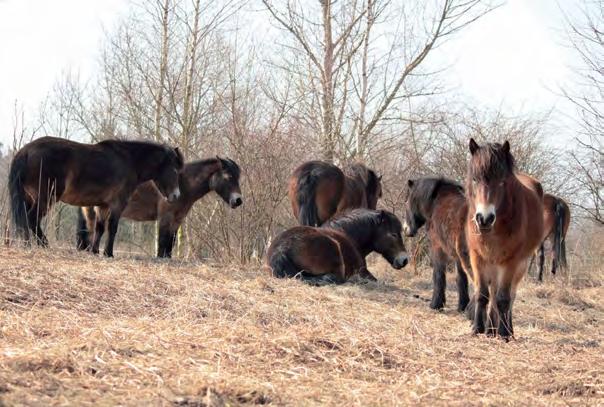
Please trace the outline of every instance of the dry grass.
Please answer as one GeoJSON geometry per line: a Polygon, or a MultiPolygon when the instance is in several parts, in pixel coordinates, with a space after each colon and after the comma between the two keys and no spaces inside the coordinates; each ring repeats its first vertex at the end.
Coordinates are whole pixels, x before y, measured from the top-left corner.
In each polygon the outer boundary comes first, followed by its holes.
{"type": "Polygon", "coordinates": [[[379,266],[377,274],[384,282],[377,284],[314,288],[295,281],[276,280],[265,275],[259,267],[231,267],[130,258],[108,260],[70,251],[31,250],[0,248],[0,404],[139,405],[204,406],[250,404],[299,405],[590,405],[604,404],[604,334],[601,323],[604,307],[604,289],[600,283],[574,288],[553,281],[541,286],[529,282],[523,285],[515,307],[516,340],[509,342],[469,335],[469,322],[453,311],[456,299],[453,288],[448,291],[450,308],[441,313],[429,310],[425,299],[430,297],[429,275],[414,276],[405,270],[399,272],[379,266]]]}

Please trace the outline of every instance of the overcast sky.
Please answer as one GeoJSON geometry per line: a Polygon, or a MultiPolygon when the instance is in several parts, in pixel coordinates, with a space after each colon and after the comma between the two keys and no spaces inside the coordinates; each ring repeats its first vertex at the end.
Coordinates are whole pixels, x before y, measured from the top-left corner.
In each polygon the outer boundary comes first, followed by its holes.
{"type": "MultiPolygon", "coordinates": [[[[477,22],[441,49],[445,59],[454,65],[446,74],[448,83],[462,96],[480,106],[495,107],[502,106],[513,114],[543,112],[555,107],[554,120],[559,123],[568,123],[569,119],[561,120],[563,114],[572,110],[554,92],[560,85],[571,81],[573,55],[563,45],[562,31],[564,23],[559,4],[566,8],[571,7],[575,0],[508,0],[505,5],[477,22]]],[[[86,79],[94,75],[100,47],[105,30],[110,30],[117,20],[127,12],[130,0],[0,0],[0,142],[8,144],[12,136],[13,107],[16,101],[24,106],[27,112],[33,112],[51,89],[58,76],[65,70],[79,71],[81,78],[86,79]]],[[[570,139],[570,132],[566,130],[551,137],[550,142],[560,144],[570,139]]]]}

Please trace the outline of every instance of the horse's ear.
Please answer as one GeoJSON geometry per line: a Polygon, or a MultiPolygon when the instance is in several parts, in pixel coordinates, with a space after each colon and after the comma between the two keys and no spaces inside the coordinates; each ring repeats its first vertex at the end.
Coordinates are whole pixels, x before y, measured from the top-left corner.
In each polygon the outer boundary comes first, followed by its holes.
{"type": "Polygon", "coordinates": [[[476,154],[475,153],[479,148],[479,146],[473,138],[471,138],[469,144],[469,148],[472,155],[476,154]]]}
{"type": "Polygon", "coordinates": [[[510,152],[510,144],[508,140],[506,140],[503,145],[503,150],[505,154],[506,152],[506,154],[510,152]]]}
{"type": "Polygon", "coordinates": [[[184,157],[182,153],[179,148],[180,147],[175,147],[174,149],[174,153],[176,154],[179,166],[184,166],[184,157]]]}
{"type": "Polygon", "coordinates": [[[382,223],[386,220],[387,216],[386,211],[384,210],[379,210],[379,223],[382,223]]]}
{"type": "Polygon", "coordinates": [[[409,179],[407,183],[410,190],[413,187],[414,183],[415,182],[411,179],[409,179]]]}

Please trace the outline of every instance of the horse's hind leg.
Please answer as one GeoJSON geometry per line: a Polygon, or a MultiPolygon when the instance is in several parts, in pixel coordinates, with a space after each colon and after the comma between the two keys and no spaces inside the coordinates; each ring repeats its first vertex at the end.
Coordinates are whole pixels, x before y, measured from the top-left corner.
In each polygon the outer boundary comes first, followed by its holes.
{"type": "Polygon", "coordinates": [[[157,256],[161,258],[171,258],[174,245],[176,240],[179,224],[173,224],[176,222],[164,222],[160,221],[159,229],[158,244],[158,251],[157,256]]]}
{"type": "Polygon", "coordinates": [[[542,242],[538,250],[539,252],[539,268],[538,281],[541,282],[543,281],[543,274],[545,259],[545,252],[544,243],[542,242]]]}
{"type": "Polygon", "coordinates": [[[458,260],[456,263],[457,275],[456,279],[458,292],[458,312],[464,312],[469,302],[468,287],[468,278],[466,273],[461,264],[458,260]]]}
{"type": "Polygon", "coordinates": [[[433,252],[432,258],[433,268],[433,296],[430,304],[430,308],[438,310],[443,308],[446,302],[445,292],[446,288],[446,262],[439,250],[433,252]]]}
{"type": "Polygon", "coordinates": [[[40,205],[40,201],[38,203],[30,208],[27,213],[28,221],[28,225],[30,229],[32,234],[36,237],[36,243],[40,246],[44,247],[48,247],[48,240],[43,231],[41,225],[42,220],[46,213],[46,204],[40,205]]]}

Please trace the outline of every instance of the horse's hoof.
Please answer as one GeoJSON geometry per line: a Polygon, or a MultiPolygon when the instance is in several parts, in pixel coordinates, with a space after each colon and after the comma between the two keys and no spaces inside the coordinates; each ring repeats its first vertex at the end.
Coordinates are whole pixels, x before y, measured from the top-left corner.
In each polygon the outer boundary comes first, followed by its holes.
{"type": "Polygon", "coordinates": [[[443,309],[444,307],[444,303],[440,302],[434,302],[434,301],[430,303],[430,308],[434,310],[439,310],[439,311],[443,309]]]}

